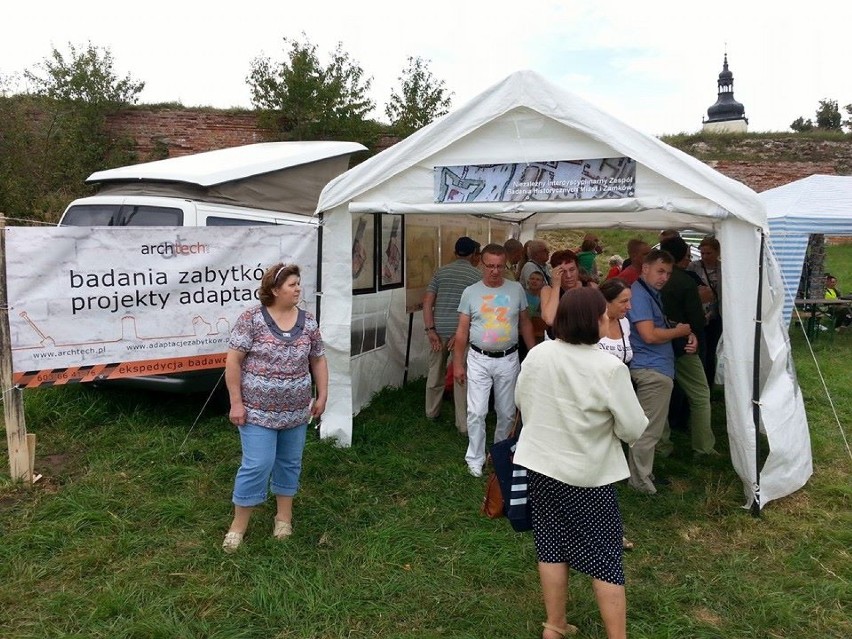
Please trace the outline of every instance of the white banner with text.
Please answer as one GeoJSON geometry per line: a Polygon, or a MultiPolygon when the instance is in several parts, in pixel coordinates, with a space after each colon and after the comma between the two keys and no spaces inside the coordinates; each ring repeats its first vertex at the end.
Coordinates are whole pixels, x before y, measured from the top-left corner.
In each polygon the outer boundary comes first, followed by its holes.
{"type": "Polygon", "coordinates": [[[553,201],[629,198],[635,195],[636,160],[626,157],[511,163],[505,164],[444,166],[434,166],[435,203],[553,201]]]}
{"type": "Polygon", "coordinates": [[[317,229],[314,224],[285,225],[157,228],[10,227],[6,228],[6,269],[14,380],[20,386],[41,386],[121,377],[171,374],[223,366],[231,325],[244,309],[259,304],[257,293],[264,270],[278,261],[300,265],[303,306],[314,312],[317,266],[317,229]]]}

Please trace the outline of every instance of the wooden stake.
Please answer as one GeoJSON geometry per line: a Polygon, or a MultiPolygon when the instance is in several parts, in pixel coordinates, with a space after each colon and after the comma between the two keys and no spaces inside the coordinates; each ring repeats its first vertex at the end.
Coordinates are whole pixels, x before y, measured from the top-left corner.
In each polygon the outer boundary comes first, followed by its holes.
{"type": "Polygon", "coordinates": [[[22,391],[14,386],[12,381],[13,371],[10,328],[8,318],[8,309],[5,244],[5,217],[0,214],[0,390],[3,394],[4,415],[11,477],[14,481],[23,481],[31,485],[33,476],[31,459],[34,459],[35,441],[32,442],[32,452],[29,448],[24,415],[22,391]]]}
{"type": "Polygon", "coordinates": [[[35,483],[35,454],[37,439],[36,433],[26,433],[26,440],[29,458],[29,466],[31,483],[35,483]]]}

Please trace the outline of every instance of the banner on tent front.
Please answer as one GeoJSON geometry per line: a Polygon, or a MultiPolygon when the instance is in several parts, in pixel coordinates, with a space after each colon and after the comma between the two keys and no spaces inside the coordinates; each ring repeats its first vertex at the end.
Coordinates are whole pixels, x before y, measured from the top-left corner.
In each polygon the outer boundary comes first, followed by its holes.
{"type": "Polygon", "coordinates": [[[253,227],[109,228],[58,227],[54,228],[6,228],[7,283],[14,381],[21,386],[39,386],[122,377],[181,373],[223,366],[230,329],[240,312],[258,303],[257,290],[265,268],[281,260],[301,266],[302,296],[311,310],[315,299],[317,233],[314,225],[268,225],[253,227]]]}
{"type": "Polygon", "coordinates": [[[434,167],[435,203],[504,202],[537,201],[560,201],[625,198],[634,196],[636,164],[635,160],[625,157],[586,160],[572,160],[482,165],[438,166],[434,167]]]}

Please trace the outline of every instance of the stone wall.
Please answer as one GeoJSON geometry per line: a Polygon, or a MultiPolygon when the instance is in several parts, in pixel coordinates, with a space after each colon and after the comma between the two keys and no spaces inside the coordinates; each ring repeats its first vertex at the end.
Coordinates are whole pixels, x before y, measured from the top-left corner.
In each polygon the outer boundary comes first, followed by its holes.
{"type": "Polygon", "coordinates": [[[685,140],[663,138],[666,142],[703,161],[720,172],[743,183],[758,192],[786,184],[814,174],[841,175],[852,175],[852,135],[838,136],[834,139],[823,139],[801,135],[780,133],[776,136],[770,137],[765,134],[736,136],[704,136],[696,140],[694,136],[685,140]]]}
{"type": "MultiPolygon", "coordinates": [[[[703,161],[720,172],[743,183],[758,192],[775,187],[815,174],[852,175],[852,135],[827,140],[800,135],[780,133],[772,138],[765,134],[716,136],[699,134],[685,137],[663,138],[666,142],[703,161]]],[[[272,136],[258,125],[257,115],[250,111],[230,111],[146,108],[135,107],[109,117],[108,129],[113,135],[130,137],[135,140],[139,161],[146,161],[271,140],[272,136]]],[[[384,134],[376,146],[377,152],[389,147],[399,140],[384,134]]]]}
{"type": "Polygon", "coordinates": [[[780,186],[816,174],[825,174],[832,175],[837,173],[835,164],[831,162],[786,162],[758,161],[740,161],[706,160],[706,164],[723,174],[729,177],[741,182],[757,192],[780,186]]]}

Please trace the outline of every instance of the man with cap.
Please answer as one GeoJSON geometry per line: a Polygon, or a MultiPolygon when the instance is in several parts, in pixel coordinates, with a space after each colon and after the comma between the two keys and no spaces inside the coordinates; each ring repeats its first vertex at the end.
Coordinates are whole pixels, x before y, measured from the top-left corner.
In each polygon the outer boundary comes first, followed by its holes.
{"type": "MultiPolygon", "coordinates": [[[[454,252],[456,259],[436,271],[427,288],[423,298],[423,316],[426,335],[430,345],[425,402],[425,411],[428,418],[435,421],[439,418],[445,385],[449,355],[453,352],[454,339],[458,322],[458,306],[463,291],[470,285],[480,280],[483,276],[473,263],[479,254],[480,244],[464,235],[457,240],[454,252]]],[[[467,433],[467,412],[466,387],[454,382],[455,424],[460,433],[467,433]]]]}
{"type": "Polygon", "coordinates": [[[503,275],[506,262],[506,249],[498,244],[489,244],[482,249],[482,280],[465,289],[458,306],[459,317],[454,346],[454,383],[467,385],[467,427],[469,442],[465,458],[470,474],[481,478],[485,457],[486,423],[490,392],[494,390],[494,405],[497,416],[494,442],[508,438],[515,412],[514,389],[520,367],[518,349],[520,337],[530,350],[535,344],[532,325],[528,315],[526,294],[518,282],[505,280],[503,275]],[[469,350],[465,359],[465,350],[469,345],[469,350]]]}

